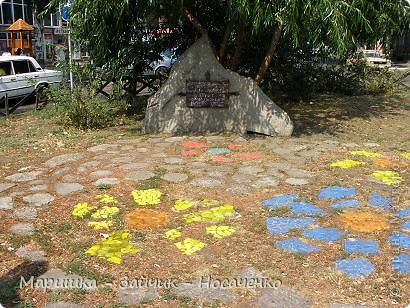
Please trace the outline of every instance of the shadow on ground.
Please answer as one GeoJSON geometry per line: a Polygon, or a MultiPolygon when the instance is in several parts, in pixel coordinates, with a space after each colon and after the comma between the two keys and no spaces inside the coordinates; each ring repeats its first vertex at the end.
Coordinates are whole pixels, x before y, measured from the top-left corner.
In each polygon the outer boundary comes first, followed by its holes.
{"type": "Polygon", "coordinates": [[[27,283],[31,277],[37,277],[45,273],[48,269],[48,262],[44,261],[40,262],[33,262],[27,261],[8,271],[7,273],[0,277],[0,304],[7,308],[10,307],[18,307],[22,300],[19,295],[20,283],[22,276],[27,283]]]}
{"type": "Polygon", "coordinates": [[[295,128],[293,135],[297,137],[325,133],[323,134],[335,135],[344,131],[340,124],[355,119],[359,119],[366,120],[372,118],[381,118],[398,116],[405,112],[410,111],[410,95],[396,95],[394,96],[364,96],[348,97],[322,96],[310,102],[304,102],[293,104],[287,104],[283,106],[294,122],[295,128]]]}

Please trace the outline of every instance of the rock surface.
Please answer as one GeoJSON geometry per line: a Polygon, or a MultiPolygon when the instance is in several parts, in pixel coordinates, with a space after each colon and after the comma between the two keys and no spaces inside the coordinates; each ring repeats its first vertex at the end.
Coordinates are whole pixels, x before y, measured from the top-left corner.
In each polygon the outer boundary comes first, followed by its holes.
{"type": "Polygon", "coordinates": [[[217,61],[207,36],[203,36],[182,55],[178,62],[173,68],[169,78],[160,89],[149,100],[144,125],[146,133],[159,132],[175,133],[218,132],[228,131],[242,133],[249,131],[272,136],[278,135],[283,136],[290,136],[293,131],[293,123],[285,112],[269,99],[252,79],[244,77],[232,71],[226,69],[217,61]],[[185,103],[186,98],[178,94],[186,92],[186,80],[205,80],[204,74],[209,71],[211,80],[230,80],[230,92],[237,92],[240,94],[229,96],[228,108],[188,108],[185,103]]]}

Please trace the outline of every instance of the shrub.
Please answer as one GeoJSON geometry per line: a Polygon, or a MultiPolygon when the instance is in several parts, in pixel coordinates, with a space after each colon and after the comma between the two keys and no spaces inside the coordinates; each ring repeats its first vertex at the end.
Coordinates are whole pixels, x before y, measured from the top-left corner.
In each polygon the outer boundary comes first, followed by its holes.
{"type": "Polygon", "coordinates": [[[63,125],[74,126],[83,129],[94,129],[107,127],[119,124],[123,120],[119,116],[125,113],[128,105],[114,89],[114,96],[109,99],[95,94],[95,89],[101,84],[101,80],[97,78],[92,70],[87,67],[83,67],[76,70],[76,82],[72,91],[68,83],[63,83],[57,88],[50,88],[47,92],[48,99],[52,105],[47,109],[46,113],[55,118],[63,125]]]}

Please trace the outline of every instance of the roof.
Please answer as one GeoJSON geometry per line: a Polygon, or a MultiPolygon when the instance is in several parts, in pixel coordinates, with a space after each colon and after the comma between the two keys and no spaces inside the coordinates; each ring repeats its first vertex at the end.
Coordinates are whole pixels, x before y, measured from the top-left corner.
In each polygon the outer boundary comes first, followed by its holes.
{"type": "Polygon", "coordinates": [[[7,28],[7,31],[32,31],[34,30],[33,27],[26,22],[22,19],[18,19],[17,21],[13,23],[10,27],[7,28]]]}
{"type": "Polygon", "coordinates": [[[4,61],[19,60],[24,60],[33,59],[32,57],[26,56],[0,56],[0,61],[4,61]]]}

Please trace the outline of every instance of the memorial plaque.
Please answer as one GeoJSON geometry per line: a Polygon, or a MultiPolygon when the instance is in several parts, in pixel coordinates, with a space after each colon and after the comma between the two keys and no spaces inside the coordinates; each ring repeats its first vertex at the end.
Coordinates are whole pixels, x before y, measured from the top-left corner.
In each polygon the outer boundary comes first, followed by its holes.
{"type": "Polygon", "coordinates": [[[210,80],[186,80],[186,102],[188,107],[195,108],[224,108],[228,107],[229,95],[230,97],[229,88],[229,80],[212,81],[210,80]]]}

